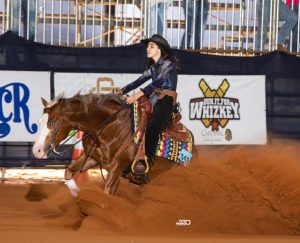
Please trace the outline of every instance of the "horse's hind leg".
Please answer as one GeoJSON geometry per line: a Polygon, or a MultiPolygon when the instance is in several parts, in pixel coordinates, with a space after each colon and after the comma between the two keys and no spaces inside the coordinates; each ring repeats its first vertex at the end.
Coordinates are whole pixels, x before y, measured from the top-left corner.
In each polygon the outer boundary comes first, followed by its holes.
{"type": "Polygon", "coordinates": [[[68,180],[72,178],[76,173],[82,172],[95,167],[98,165],[98,162],[91,157],[88,157],[86,160],[86,155],[84,152],[77,160],[71,163],[65,171],[65,175],[64,176],[66,180],[68,180]]]}

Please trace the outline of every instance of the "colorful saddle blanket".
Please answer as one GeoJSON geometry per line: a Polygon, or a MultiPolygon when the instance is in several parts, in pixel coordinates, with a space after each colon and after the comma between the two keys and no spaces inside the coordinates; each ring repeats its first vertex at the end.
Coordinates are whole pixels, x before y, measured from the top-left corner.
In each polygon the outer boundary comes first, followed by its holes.
{"type": "MultiPolygon", "coordinates": [[[[190,161],[192,156],[193,138],[191,133],[178,119],[174,119],[171,124],[171,126],[162,133],[159,140],[156,151],[156,155],[183,165],[187,165],[190,161]]],[[[134,138],[134,143],[138,144],[142,141],[144,133],[145,126],[141,125],[142,110],[141,109],[141,100],[133,102],[132,111],[132,132],[137,134],[134,138]]]]}

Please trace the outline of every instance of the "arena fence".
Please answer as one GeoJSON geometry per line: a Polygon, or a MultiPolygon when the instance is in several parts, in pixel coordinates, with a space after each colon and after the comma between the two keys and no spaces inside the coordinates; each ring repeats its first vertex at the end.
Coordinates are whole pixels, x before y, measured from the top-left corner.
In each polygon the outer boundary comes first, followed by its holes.
{"type": "Polygon", "coordinates": [[[297,0],[246,0],[116,0],[0,0],[0,33],[12,30],[19,35],[43,44],[83,47],[108,47],[123,46],[137,43],[141,39],[150,36],[155,33],[165,36],[174,48],[187,49],[210,53],[217,53],[223,55],[249,55],[277,50],[279,44],[279,48],[285,47],[290,52],[299,53],[299,25],[300,15],[297,0]]]}

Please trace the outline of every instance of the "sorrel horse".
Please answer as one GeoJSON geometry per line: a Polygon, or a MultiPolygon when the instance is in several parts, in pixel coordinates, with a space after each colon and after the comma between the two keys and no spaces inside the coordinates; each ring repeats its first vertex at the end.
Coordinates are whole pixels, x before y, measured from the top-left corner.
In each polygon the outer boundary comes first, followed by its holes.
{"type": "MultiPolygon", "coordinates": [[[[108,94],[92,94],[82,95],[78,94],[71,98],[66,98],[60,97],[56,101],[48,102],[42,98],[42,102],[45,107],[40,122],[38,134],[33,149],[34,155],[38,158],[47,158],[49,151],[54,150],[56,146],[68,136],[71,129],[80,130],[89,135],[83,141],[84,153],[66,169],[65,176],[67,180],[72,179],[74,174],[82,172],[100,165],[100,168],[106,169],[108,173],[105,181],[104,192],[108,194],[114,194],[118,187],[122,173],[129,166],[133,160],[138,146],[133,141],[133,137],[131,129],[131,111],[130,106],[126,104],[124,97],[120,95],[108,94]]],[[[161,158],[159,162],[155,164],[154,169],[151,173],[151,177],[155,176],[177,164],[161,158]]]]}

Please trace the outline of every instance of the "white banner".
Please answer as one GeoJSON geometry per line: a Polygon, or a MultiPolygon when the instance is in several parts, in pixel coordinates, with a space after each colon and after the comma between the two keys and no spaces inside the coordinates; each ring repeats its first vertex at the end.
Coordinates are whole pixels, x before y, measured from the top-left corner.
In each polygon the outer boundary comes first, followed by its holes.
{"type": "MultiPolygon", "coordinates": [[[[100,73],[55,73],[54,80],[55,92],[55,96],[59,96],[63,94],[64,97],[70,97],[74,95],[79,92],[83,94],[91,92],[99,92],[103,93],[112,92],[113,87],[122,87],[138,78],[141,75],[137,74],[122,74],[100,73]]],[[[150,82],[151,81],[147,81],[143,86],[150,82]]]]}
{"type": "Polygon", "coordinates": [[[12,71],[0,71],[1,80],[0,85],[0,141],[26,141],[30,142],[35,140],[39,120],[43,111],[43,106],[40,98],[43,97],[49,100],[50,98],[50,72],[12,71]]]}
{"type": "MultiPolygon", "coordinates": [[[[187,75],[179,75],[177,88],[178,96],[182,111],[182,123],[186,125],[192,132],[195,138],[195,144],[265,144],[267,140],[266,123],[265,76],[219,76],[187,75]]],[[[79,92],[86,93],[91,91],[98,92],[109,92],[116,88],[122,87],[138,78],[141,74],[102,74],[92,73],[88,74],[78,73],[55,73],[55,94],[60,96],[63,92],[66,97],[70,97],[79,92]]],[[[151,82],[148,81],[144,86],[151,82]]]]}
{"type": "Polygon", "coordinates": [[[196,144],[264,144],[267,142],[266,119],[265,77],[266,76],[224,76],[180,75],[177,89],[182,109],[183,122],[194,134],[196,144]]]}

